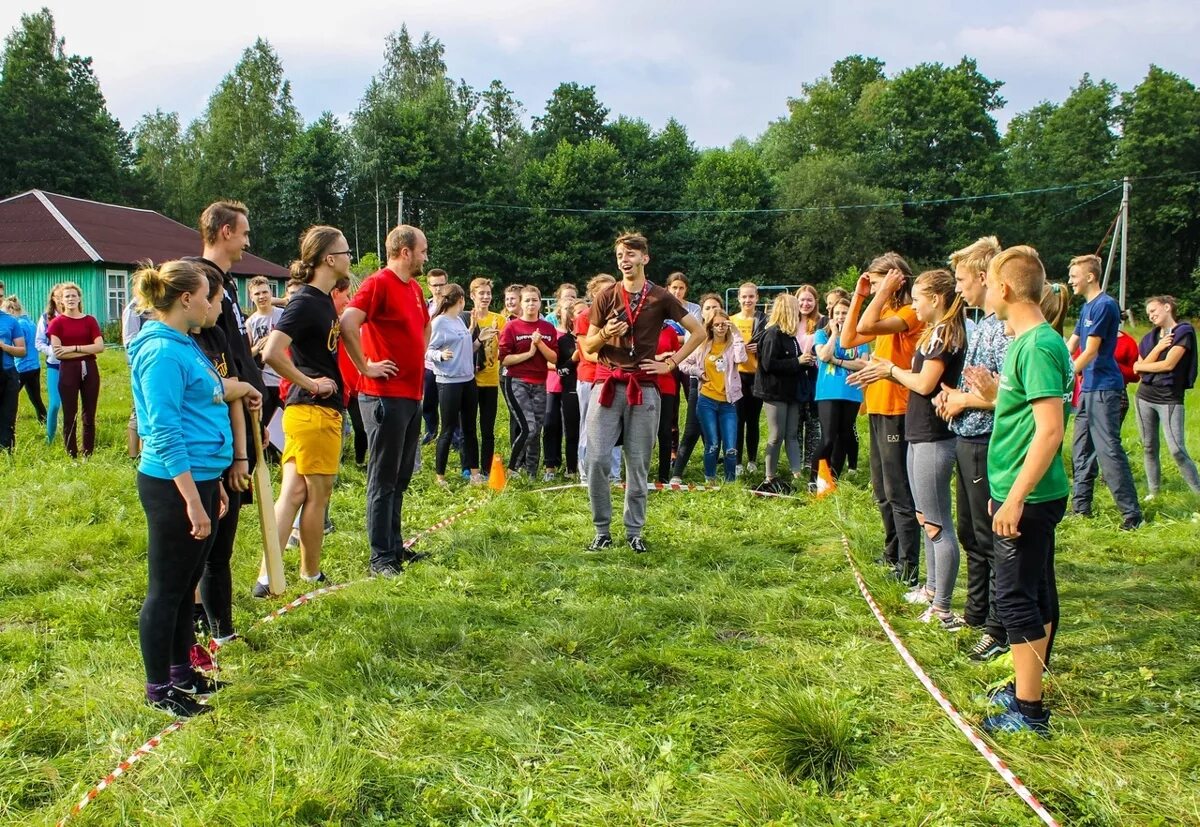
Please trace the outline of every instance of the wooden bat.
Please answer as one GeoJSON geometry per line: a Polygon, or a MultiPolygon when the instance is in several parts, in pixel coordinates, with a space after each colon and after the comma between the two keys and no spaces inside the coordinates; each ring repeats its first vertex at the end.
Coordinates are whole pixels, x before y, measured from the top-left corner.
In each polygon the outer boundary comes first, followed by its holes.
{"type": "Polygon", "coordinates": [[[262,431],[260,411],[251,411],[251,429],[253,433],[256,463],[253,475],[254,497],[258,511],[264,550],[264,558],[268,579],[268,588],[272,595],[282,595],[286,588],[286,582],[279,536],[274,509],[275,504],[269,468],[265,461],[262,440],[262,431]]]}

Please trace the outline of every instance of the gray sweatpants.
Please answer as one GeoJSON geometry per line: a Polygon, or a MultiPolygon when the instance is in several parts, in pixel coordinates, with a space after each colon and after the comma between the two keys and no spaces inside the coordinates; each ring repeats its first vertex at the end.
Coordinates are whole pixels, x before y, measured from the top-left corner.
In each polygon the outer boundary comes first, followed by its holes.
{"type": "Polygon", "coordinates": [[[765,401],[765,406],[768,429],[765,456],[765,473],[767,479],[775,479],[777,472],[781,444],[785,447],[790,468],[794,476],[804,470],[798,436],[800,409],[800,403],[796,401],[765,401]]]}
{"type": "Polygon", "coordinates": [[[1165,435],[1168,448],[1186,483],[1192,491],[1200,493],[1200,477],[1196,465],[1187,452],[1185,440],[1185,410],[1183,404],[1167,404],[1151,403],[1139,398],[1135,400],[1139,428],[1144,448],[1144,463],[1149,492],[1157,495],[1161,482],[1161,468],[1159,458],[1159,426],[1160,422],[1165,435]]]}
{"type": "Polygon", "coordinates": [[[588,450],[586,461],[588,491],[595,529],[598,535],[609,535],[611,531],[612,501],[611,483],[608,477],[612,451],[623,429],[626,481],[624,521],[627,537],[641,536],[645,525],[649,466],[658,430],[660,409],[658,389],[653,386],[642,385],[643,401],[641,405],[629,406],[626,399],[626,385],[617,385],[611,405],[607,408],[599,403],[599,387],[595,388],[586,423],[588,450]]]}
{"type": "Polygon", "coordinates": [[[546,384],[535,384],[505,376],[501,379],[506,403],[514,417],[515,430],[510,436],[510,449],[509,470],[526,470],[530,478],[536,477],[540,460],[541,437],[546,405],[546,384]]]}
{"type": "MultiPolygon", "coordinates": [[[[579,380],[576,385],[580,411],[580,425],[578,447],[578,466],[584,476],[582,481],[586,481],[588,474],[586,461],[587,451],[587,418],[595,383],[579,380]]],[[[612,453],[612,465],[609,473],[612,481],[619,481],[621,477],[621,452],[619,447],[614,446],[612,453]]]]}
{"type": "Polygon", "coordinates": [[[960,562],[960,554],[952,512],[950,485],[956,458],[954,438],[932,442],[908,443],[909,478],[916,512],[923,520],[925,525],[937,525],[940,530],[933,540],[923,531],[926,553],[927,587],[934,591],[933,606],[940,611],[949,611],[960,562]]]}

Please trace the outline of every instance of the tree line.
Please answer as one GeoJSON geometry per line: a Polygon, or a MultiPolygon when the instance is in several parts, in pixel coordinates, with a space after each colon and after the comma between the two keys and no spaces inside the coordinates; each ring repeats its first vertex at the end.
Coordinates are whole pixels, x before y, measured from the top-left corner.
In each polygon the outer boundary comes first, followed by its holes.
{"type": "Polygon", "coordinates": [[[653,277],[678,269],[690,274],[694,291],[724,288],[749,279],[763,284],[830,283],[884,249],[898,249],[917,265],[936,266],[953,250],[986,233],[1040,248],[1052,278],[1064,277],[1069,257],[1099,248],[1120,202],[1120,178],[1131,176],[1130,294],[1134,298],[1174,292],[1192,312],[1200,311],[1200,92],[1191,81],[1154,65],[1131,91],[1085,74],[1061,103],[1045,102],[1014,116],[1002,134],[993,115],[1004,106],[1001,81],[984,76],[968,56],[954,65],[926,62],[889,74],[877,58],[854,55],[835,62],[827,75],[801,85],[785,116],[727,147],[698,149],[674,118],[657,131],[641,120],[609,112],[591,86],[562,82],[527,128],[524,106],[499,79],[482,90],[449,76],[443,45],[429,33],[415,39],[404,26],[386,37],[381,64],[345,124],[328,112],[307,124],[298,112],[282,62],[267,40],[257,39],[213,91],[202,114],[186,125],[175,112],[149,111],[127,132],[109,112],[90,59],[68,53],[48,9],[24,16],[6,40],[0,66],[0,194],[35,188],[153,209],[191,226],[205,203],[234,196],[252,207],[254,252],[284,264],[295,254],[297,234],[314,222],[337,224],[365,259],[398,218],[422,226],[430,240],[432,260],[460,282],[477,275],[550,287],[612,268],[610,241],[619,230],[636,227],[651,238],[653,277]]]}

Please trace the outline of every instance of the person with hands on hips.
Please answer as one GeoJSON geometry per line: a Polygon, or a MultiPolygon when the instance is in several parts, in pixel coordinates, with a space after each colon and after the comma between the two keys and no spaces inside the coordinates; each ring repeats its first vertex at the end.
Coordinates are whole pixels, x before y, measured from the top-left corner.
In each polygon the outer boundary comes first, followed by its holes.
{"type": "Polygon", "coordinates": [[[219,685],[193,670],[188,657],[195,640],[193,621],[193,595],[214,540],[212,528],[229,503],[220,478],[235,458],[228,402],[243,398],[252,409],[261,405],[261,397],[247,382],[224,383],[208,358],[188,335],[189,329],[203,325],[210,309],[209,283],[200,264],[173,260],[157,268],[145,268],[134,274],[135,293],[141,308],[155,313],[130,348],[131,384],[143,448],[137,479],[138,494],[147,517],[149,586],[139,619],[139,634],[146,675],[145,697],[150,705],[176,716],[192,716],[208,710],[196,700],[216,690],[219,685]]]}

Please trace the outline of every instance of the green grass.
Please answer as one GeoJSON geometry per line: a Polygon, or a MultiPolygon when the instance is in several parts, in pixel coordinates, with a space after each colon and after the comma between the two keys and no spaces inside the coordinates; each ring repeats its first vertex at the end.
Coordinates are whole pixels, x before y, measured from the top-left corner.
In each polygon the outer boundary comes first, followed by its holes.
{"type": "MultiPolygon", "coordinates": [[[[226,649],[222,662],[231,686],[215,698],[215,713],[191,723],[107,790],[74,824],[479,824],[660,825],[777,824],[1010,825],[1038,822],[938,709],[895,654],[856,590],[839,542],[844,529],[877,598],[919,661],[966,716],[979,718],[978,692],[1006,676],[1007,664],[974,665],[964,656],[973,636],[952,638],[917,623],[899,591],[870,566],[882,534],[868,490],[849,484],[819,503],[754,499],[737,483],[712,494],[651,494],[649,554],[582,552],[591,532],[584,491],[538,494],[517,484],[475,514],[422,541],[433,558],[394,582],[362,582],[303,607],[226,649]]],[[[144,525],[122,439],[129,401],[120,354],[102,361],[101,452],[78,463],[39,442],[24,402],[16,453],[0,467],[0,823],[46,825],[63,816],[87,788],[167,722],[143,705],[136,617],[145,588],[144,525]]],[[[998,752],[1065,825],[1199,824],[1197,721],[1200,711],[1200,543],[1192,499],[1173,468],[1166,468],[1165,493],[1149,507],[1150,525],[1135,534],[1119,534],[1110,496],[1100,489],[1095,520],[1068,519],[1059,529],[1058,565],[1064,617],[1049,698],[1056,716],[1053,740],[1003,739],[998,752]]],[[[325,568],[337,583],[364,577],[363,475],[348,466],[335,491],[325,568]]],[[[409,534],[490,495],[470,488],[436,489],[428,463],[406,503],[409,534]]],[[[247,509],[234,561],[236,622],[244,630],[271,607],[248,595],[257,565],[257,520],[247,509]]],[[[1191,417],[1192,448],[1200,448],[1200,422],[1191,417]]],[[[1125,447],[1138,452],[1129,422],[1125,447]]]]}

